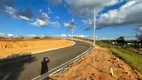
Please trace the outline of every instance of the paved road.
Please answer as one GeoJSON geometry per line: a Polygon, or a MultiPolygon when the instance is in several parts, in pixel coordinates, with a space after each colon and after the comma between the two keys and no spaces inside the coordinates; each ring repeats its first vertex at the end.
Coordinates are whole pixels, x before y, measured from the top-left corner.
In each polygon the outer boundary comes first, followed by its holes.
{"type": "Polygon", "coordinates": [[[30,80],[35,77],[39,75],[40,75],[41,67],[41,62],[43,59],[43,57],[49,57],[50,61],[49,65],[48,63],[49,69],[50,70],[70,60],[79,55],[83,52],[87,50],[89,47],[90,49],[90,45],[86,43],[78,41],[74,41],[77,43],[74,46],[61,49],[45,52],[43,52],[39,54],[33,55],[36,57],[33,60],[29,61],[24,61],[19,63],[13,64],[10,65],[2,68],[0,68],[0,80],[30,80]]]}

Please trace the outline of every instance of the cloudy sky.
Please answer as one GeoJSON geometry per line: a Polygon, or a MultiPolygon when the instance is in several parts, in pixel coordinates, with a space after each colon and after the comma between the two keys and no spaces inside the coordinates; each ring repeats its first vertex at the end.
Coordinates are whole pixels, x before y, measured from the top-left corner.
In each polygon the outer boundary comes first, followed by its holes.
{"type": "Polygon", "coordinates": [[[142,32],[142,0],[0,0],[0,36],[10,36],[8,37],[17,36],[25,36],[29,37],[40,36],[42,37],[47,36],[68,36],[72,33],[70,32],[73,31],[75,36],[86,37],[86,36],[90,38],[93,37],[94,13],[96,16],[97,35],[97,39],[114,39],[120,36],[124,36],[128,39],[134,39],[137,32],[142,32]]]}

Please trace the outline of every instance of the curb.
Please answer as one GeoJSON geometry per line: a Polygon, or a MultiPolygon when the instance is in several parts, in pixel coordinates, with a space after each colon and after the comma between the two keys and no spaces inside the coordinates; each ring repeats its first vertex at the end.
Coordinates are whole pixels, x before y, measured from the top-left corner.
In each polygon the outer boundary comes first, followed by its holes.
{"type": "Polygon", "coordinates": [[[76,44],[77,43],[73,41],[73,44],[69,46],[65,46],[56,48],[53,48],[45,50],[33,52],[30,53],[32,54],[37,54],[43,52],[55,50],[60,49],[67,47],[68,47],[72,46],[76,44]]]}

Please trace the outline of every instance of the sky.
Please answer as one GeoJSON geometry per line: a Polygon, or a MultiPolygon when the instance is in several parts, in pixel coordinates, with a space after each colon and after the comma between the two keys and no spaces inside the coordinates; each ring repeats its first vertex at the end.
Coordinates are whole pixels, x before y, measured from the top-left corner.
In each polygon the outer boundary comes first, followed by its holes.
{"type": "Polygon", "coordinates": [[[115,39],[121,36],[125,36],[126,39],[135,39],[135,35],[138,33],[142,32],[142,1],[140,0],[0,0],[0,36],[5,37],[16,37],[20,36],[29,37],[34,37],[38,36],[43,37],[47,36],[62,37],[70,37],[73,30],[75,36],[82,37],[93,38],[93,35],[94,29],[93,27],[94,21],[97,29],[96,32],[96,36],[98,40],[111,39],[115,39]],[[95,15],[96,21],[95,22],[94,20],[94,13],[95,15]]]}

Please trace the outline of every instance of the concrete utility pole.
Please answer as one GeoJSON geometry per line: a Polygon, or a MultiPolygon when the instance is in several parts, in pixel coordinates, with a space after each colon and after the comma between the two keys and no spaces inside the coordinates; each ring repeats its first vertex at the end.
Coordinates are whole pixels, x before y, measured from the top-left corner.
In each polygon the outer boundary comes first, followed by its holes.
{"type": "Polygon", "coordinates": [[[95,48],[96,42],[96,14],[94,9],[94,41],[93,45],[95,48]]]}

